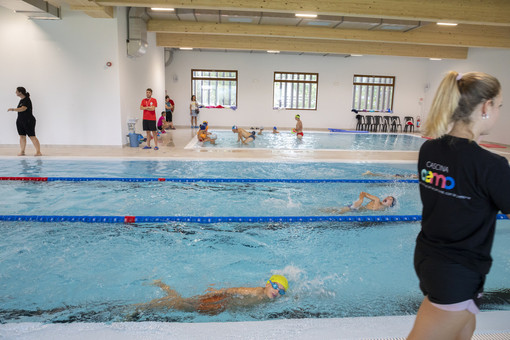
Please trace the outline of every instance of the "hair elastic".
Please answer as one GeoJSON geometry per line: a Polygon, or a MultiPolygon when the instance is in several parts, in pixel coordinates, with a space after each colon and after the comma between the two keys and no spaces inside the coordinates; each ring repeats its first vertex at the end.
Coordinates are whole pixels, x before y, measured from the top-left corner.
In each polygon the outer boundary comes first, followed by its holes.
{"type": "Polygon", "coordinates": [[[458,73],[457,77],[456,78],[457,81],[461,80],[463,76],[463,74],[462,73],[458,73]]]}

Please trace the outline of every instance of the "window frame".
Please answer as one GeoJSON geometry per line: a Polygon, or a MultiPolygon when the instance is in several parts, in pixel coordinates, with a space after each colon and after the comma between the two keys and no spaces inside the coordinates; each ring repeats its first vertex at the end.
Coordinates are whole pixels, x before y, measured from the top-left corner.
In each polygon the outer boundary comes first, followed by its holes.
{"type": "Polygon", "coordinates": [[[215,104],[217,105],[221,105],[227,108],[238,107],[238,99],[239,77],[239,70],[225,70],[203,69],[191,69],[191,95],[195,95],[199,103],[203,106],[203,100],[200,102],[199,97],[194,91],[194,80],[203,81],[205,80],[210,81],[235,81],[235,105],[231,105],[215,104]],[[214,72],[218,73],[223,72],[235,73],[235,78],[223,78],[219,77],[213,78],[215,77],[194,76],[194,72],[214,72]]]}
{"type": "MultiPolygon", "coordinates": [[[[285,109],[286,110],[296,110],[317,111],[318,101],[319,79],[319,73],[307,72],[298,72],[278,71],[274,71],[273,76],[273,110],[285,109]],[[275,98],[276,93],[275,88],[277,82],[284,83],[289,83],[298,84],[298,91],[297,98],[299,98],[299,93],[300,85],[303,84],[303,94],[306,90],[304,84],[315,84],[315,99],[313,102],[311,97],[312,93],[311,88],[309,99],[310,103],[314,102],[315,106],[312,108],[305,108],[280,106],[275,106],[275,102],[277,98],[275,98]],[[282,74],[296,76],[298,77],[303,75],[305,79],[276,79],[277,74],[284,75],[282,74]],[[315,76],[317,80],[306,80],[306,76],[315,76]]],[[[303,97],[303,105],[304,103],[304,95],[303,97]]],[[[281,96],[277,99],[280,100],[281,96]]]]}
{"type": "MultiPolygon", "coordinates": [[[[352,108],[360,111],[371,112],[386,112],[389,108],[393,113],[393,107],[395,91],[396,76],[370,75],[353,74],[353,91],[352,108]],[[375,87],[391,87],[390,102],[391,100],[390,106],[385,108],[385,107],[374,109],[372,105],[370,108],[367,104],[376,100],[378,107],[381,96],[380,89],[378,89],[376,99],[374,96],[375,87]],[[356,108],[356,100],[357,94],[356,87],[358,86],[366,86],[366,97],[364,101],[365,109],[363,109],[361,104],[356,108]],[[364,81],[358,82],[357,83],[356,78],[369,78],[376,79],[374,78],[385,79],[392,79],[391,83],[362,82],[364,81]]],[[[358,94],[358,103],[361,103],[362,87],[358,94]]]]}

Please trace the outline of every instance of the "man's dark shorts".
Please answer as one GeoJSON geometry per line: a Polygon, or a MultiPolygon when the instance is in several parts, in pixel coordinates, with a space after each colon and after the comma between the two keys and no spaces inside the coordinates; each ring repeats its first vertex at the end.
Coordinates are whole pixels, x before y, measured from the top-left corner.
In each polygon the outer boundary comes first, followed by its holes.
{"type": "Polygon", "coordinates": [[[143,131],[157,131],[156,122],[155,120],[143,120],[143,131]]]}

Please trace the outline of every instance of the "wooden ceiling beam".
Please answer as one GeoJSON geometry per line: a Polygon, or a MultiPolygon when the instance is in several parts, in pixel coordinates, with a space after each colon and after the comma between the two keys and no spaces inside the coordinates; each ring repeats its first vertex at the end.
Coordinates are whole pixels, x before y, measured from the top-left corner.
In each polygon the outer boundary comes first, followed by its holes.
{"type": "Polygon", "coordinates": [[[339,1],[323,0],[187,0],[95,0],[96,3],[105,6],[158,7],[222,10],[239,10],[265,12],[296,13],[313,13],[321,15],[330,15],[363,17],[429,21],[437,22],[442,21],[471,24],[503,26],[510,26],[510,0],[493,0],[489,1],[471,0],[346,0],[339,1]]]}
{"type": "Polygon", "coordinates": [[[70,8],[72,10],[85,12],[84,13],[91,17],[96,18],[113,18],[114,16],[113,11],[113,7],[109,6],[104,7],[102,6],[87,6],[71,5],[70,8]]]}
{"type": "Polygon", "coordinates": [[[505,27],[462,25],[455,27],[439,27],[435,25],[429,25],[407,32],[403,32],[368,30],[355,30],[326,28],[271,25],[259,25],[236,23],[213,23],[170,20],[149,20],[148,25],[148,30],[153,32],[224,35],[293,38],[320,39],[375,42],[397,43],[469,47],[510,48],[510,27],[505,27]]]}
{"type": "Polygon", "coordinates": [[[187,47],[209,49],[246,50],[274,50],[292,52],[303,52],[325,54],[349,54],[382,55],[416,57],[453,59],[467,59],[468,48],[460,47],[385,43],[344,41],[319,39],[294,39],[267,37],[230,36],[220,35],[175,34],[173,33],[156,33],[156,37],[157,45],[163,47],[187,47]]]}

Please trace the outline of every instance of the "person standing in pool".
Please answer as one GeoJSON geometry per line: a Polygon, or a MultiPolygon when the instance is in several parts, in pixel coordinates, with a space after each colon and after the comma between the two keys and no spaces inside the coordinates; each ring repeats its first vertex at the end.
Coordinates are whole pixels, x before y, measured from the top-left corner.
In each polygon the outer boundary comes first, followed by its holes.
{"type": "Polygon", "coordinates": [[[299,114],[297,114],[296,116],[295,114],[296,126],[293,132],[295,132],[298,139],[302,139],[303,137],[303,125],[299,114]]]}
{"type": "Polygon", "coordinates": [[[142,149],[151,149],[151,138],[153,138],[155,143],[154,150],[159,150],[157,136],[156,115],[155,111],[157,106],[157,102],[155,98],[152,98],[152,89],[148,88],[146,91],[146,98],[143,99],[140,106],[140,110],[143,110],[143,130],[146,131],[146,135],[147,145],[142,149]]]}
{"type": "Polygon", "coordinates": [[[414,258],[414,267],[420,282],[420,288],[425,296],[408,339],[471,339],[476,326],[476,315],[479,311],[479,303],[486,276],[492,264],[491,251],[494,236],[497,213],[501,211],[510,217],[510,169],[508,160],[480,147],[477,142],[481,136],[488,134],[497,121],[502,105],[501,85],[496,78],[485,73],[471,72],[463,75],[451,70],[443,79],[434,98],[425,126],[426,135],[435,138],[424,143],[419,152],[418,168],[421,198],[423,205],[421,230],[417,237],[414,258]]]}
{"type": "Polygon", "coordinates": [[[137,305],[137,309],[172,309],[190,312],[198,312],[203,314],[214,315],[218,314],[230,308],[241,307],[251,307],[263,303],[268,302],[281,296],[285,295],[289,287],[288,281],[283,275],[273,275],[266,283],[264,287],[241,287],[218,289],[208,288],[206,294],[184,298],[177,292],[160,280],[153,281],[153,285],[161,288],[167,294],[164,298],[155,299],[145,304],[141,304],[137,305]]]}
{"type": "Polygon", "coordinates": [[[238,137],[238,143],[240,140],[243,144],[247,144],[245,142],[249,137],[252,141],[256,138],[251,138],[254,134],[256,133],[252,132],[251,133],[246,130],[242,128],[240,128],[235,125],[233,126],[232,127],[232,131],[233,133],[237,133],[238,137]]]}
{"type": "Polygon", "coordinates": [[[26,136],[28,136],[32,142],[36,150],[35,156],[42,156],[40,149],[40,144],[38,139],[35,134],[36,119],[33,115],[32,108],[32,103],[29,94],[24,87],[17,87],[16,94],[20,99],[19,103],[17,108],[10,108],[6,111],[18,112],[18,116],[16,122],[17,129],[20,140],[20,152],[17,156],[24,156],[27,141],[26,136]]]}

